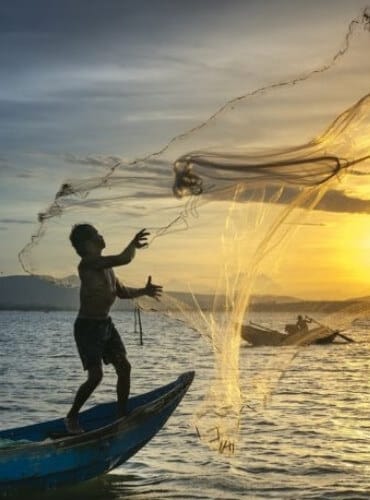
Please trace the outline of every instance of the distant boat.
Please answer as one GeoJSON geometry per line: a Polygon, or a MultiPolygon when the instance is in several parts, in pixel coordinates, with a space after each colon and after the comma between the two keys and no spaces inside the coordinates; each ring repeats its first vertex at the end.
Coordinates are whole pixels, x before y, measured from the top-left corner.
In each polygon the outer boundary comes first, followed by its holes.
{"type": "Polygon", "coordinates": [[[254,346],[277,346],[281,344],[287,335],[276,330],[269,329],[265,329],[264,327],[251,324],[247,325],[242,325],[241,335],[243,339],[254,346]]]}
{"type": "Polygon", "coordinates": [[[85,432],[78,435],[67,435],[62,418],[38,424],[0,431],[0,495],[46,489],[84,481],[107,472],[119,466],[143,447],[163,426],[182,399],[194,379],[194,372],[188,372],[183,374],[175,381],[145,394],[130,398],[128,406],[129,416],[116,420],[117,403],[106,403],[98,405],[81,413],[80,420],[85,432]]]}
{"type": "Polygon", "coordinates": [[[323,325],[320,325],[307,331],[300,331],[288,334],[253,323],[246,325],[242,325],[241,337],[253,346],[280,346],[299,345],[322,344],[329,344],[333,342],[337,336],[342,338],[347,341],[351,342],[352,340],[340,333],[339,330],[333,330],[323,325]]]}

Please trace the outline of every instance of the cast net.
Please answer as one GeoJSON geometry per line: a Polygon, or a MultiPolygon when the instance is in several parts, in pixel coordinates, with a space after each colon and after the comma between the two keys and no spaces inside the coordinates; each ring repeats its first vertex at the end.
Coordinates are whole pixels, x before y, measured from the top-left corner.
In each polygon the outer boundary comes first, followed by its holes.
{"type": "MultiPolygon", "coordinates": [[[[357,212],[359,219],[369,213],[370,136],[369,51],[369,16],[366,10],[350,23],[342,46],[325,64],[302,75],[246,92],[228,101],[203,122],[175,137],[158,151],[130,161],[110,156],[75,159],[76,167],[91,163],[91,174],[66,180],[58,190],[51,205],[39,215],[39,227],[29,243],[20,253],[20,261],[25,271],[68,283],[65,268],[73,278],[77,260],[70,248],[67,236],[73,224],[88,221],[97,226],[109,244],[109,252],[120,251],[138,230],[145,227],[151,232],[150,248],[138,257],[140,264],[116,270],[121,282],[136,287],[148,275],[164,286],[166,293],[160,303],[146,298],[139,301],[141,307],[172,315],[185,321],[207,339],[214,356],[214,378],[194,419],[199,436],[221,453],[233,453],[241,416],[253,398],[265,403],[282,373],[301,346],[322,335],[322,331],[294,337],[287,344],[295,346],[293,350],[279,350],[270,362],[279,367],[274,378],[268,369],[240,385],[239,352],[244,325],[248,322],[251,297],[260,293],[274,293],[273,281],[289,274],[289,263],[293,254],[306,248],[301,244],[302,232],[314,227],[326,226],[357,212]]],[[[368,305],[364,303],[352,305],[350,311],[337,311],[330,322],[333,328],[343,328],[347,323],[368,313],[368,305]]]]}

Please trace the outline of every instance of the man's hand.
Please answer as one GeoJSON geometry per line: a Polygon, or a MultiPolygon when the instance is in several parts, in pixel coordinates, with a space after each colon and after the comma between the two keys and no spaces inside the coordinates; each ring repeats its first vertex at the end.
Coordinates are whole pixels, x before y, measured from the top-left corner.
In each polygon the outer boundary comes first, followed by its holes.
{"type": "Polygon", "coordinates": [[[137,250],[138,249],[148,246],[148,240],[147,242],[148,236],[151,234],[145,229],[143,229],[137,233],[131,242],[137,250]]]}
{"type": "Polygon", "coordinates": [[[151,283],[151,276],[149,276],[145,288],[145,294],[156,299],[158,301],[162,293],[163,287],[151,283]]]}

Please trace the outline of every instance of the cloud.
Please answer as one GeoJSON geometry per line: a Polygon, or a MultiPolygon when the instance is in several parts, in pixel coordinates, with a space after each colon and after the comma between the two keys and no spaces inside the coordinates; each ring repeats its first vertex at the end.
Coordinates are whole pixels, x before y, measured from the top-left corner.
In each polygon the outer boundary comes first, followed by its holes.
{"type": "MultiPolygon", "coordinates": [[[[174,178],[172,164],[161,158],[154,158],[131,164],[121,157],[113,155],[76,155],[69,153],[63,157],[67,163],[101,167],[109,170],[112,166],[118,165],[113,174],[105,185],[110,188],[118,187],[124,189],[124,194],[114,196],[110,195],[105,198],[97,200],[92,197],[86,200],[80,200],[75,203],[91,207],[103,207],[107,202],[122,199],[132,200],[139,199],[172,198],[172,185],[174,178]]],[[[370,214],[370,199],[368,200],[347,194],[343,191],[331,189],[327,191],[315,209],[328,212],[343,213],[355,213],[370,214]]],[[[279,187],[273,186],[266,186],[264,192],[264,200],[268,201],[275,198],[274,203],[283,204],[289,204],[293,202],[301,191],[297,188],[287,185],[277,199],[276,195],[279,191],[279,187]]],[[[78,189],[84,188],[84,181],[86,191],[93,191],[95,186],[100,188],[99,177],[92,177],[78,182],[78,189]]],[[[255,199],[255,189],[247,190],[239,198],[239,202],[247,202],[255,199]]],[[[225,201],[229,195],[225,194],[225,201]]]]}
{"type": "Polygon", "coordinates": [[[12,175],[14,174],[14,170],[12,166],[5,160],[0,160],[0,175],[5,175],[7,176],[12,175]]]}
{"type": "MultiPolygon", "coordinates": [[[[353,196],[348,195],[343,191],[331,189],[326,192],[315,208],[315,210],[320,210],[328,212],[341,213],[353,213],[370,214],[370,199],[366,200],[353,196]]],[[[265,188],[263,200],[268,201],[275,198],[274,203],[281,204],[290,204],[295,200],[299,193],[299,189],[292,187],[286,187],[276,200],[276,195],[279,191],[279,187],[270,186],[265,188]]],[[[247,202],[255,199],[255,190],[246,190],[238,201],[247,202]]]]}
{"type": "Polygon", "coordinates": [[[330,212],[353,213],[357,213],[370,214],[370,199],[366,200],[359,198],[347,195],[342,191],[333,190],[329,190],[322,199],[318,205],[317,209],[326,211],[330,212]]]}
{"type": "Polygon", "coordinates": [[[38,177],[38,175],[34,172],[28,171],[24,171],[14,175],[19,178],[21,178],[28,179],[36,177],[38,177]]]}
{"type": "Polygon", "coordinates": [[[108,170],[115,166],[115,174],[112,178],[112,183],[119,183],[120,178],[125,179],[126,174],[134,174],[139,178],[144,174],[148,174],[153,177],[153,181],[155,181],[155,177],[160,175],[162,178],[157,180],[161,183],[163,178],[173,178],[173,170],[172,165],[167,161],[156,157],[146,160],[140,161],[139,159],[135,163],[131,163],[125,158],[115,155],[107,155],[99,154],[95,155],[91,154],[83,156],[70,153],[66,153],[63,158],[67,163],[97,167],[101,167],[108,170]]]}
{"type": "MultiPolygon", "coordinates": [[[[56,153],[67,149],[85,152],[107,151],[134,156],[144,150],[149,151],[207,116],[229,96],[237,95],[246,88],[252,88],[265,71],[261,47],[271,70],[271,48],[279,52],[281,45],[273,40],[274,34],[287,24],[291,30],[306,22],[305,12],[324,25],[317,7],[326,12],[331,1],[309,2],[308,6],[302,2],[282,1],[267,7],[256,0],[248,2],[235,0],[231,4],[220,0],[191,0],[184,2],[141,0],[136,2],[84,0],[59,2],[47,0],[14,0],[0,7],[0,66],[4,69],[0,94],[0,113],[5,124],[0,146],[3,150],[14,151],[35,149],[56,153]]],[[[299,50],[300,44],[290,44],[288,33],[285,42],[299,50]]],[[[333,24],[338,13],[337,8],[330,20],[333,24]]],[[[280,68],[280,57],[274,59],[280,68]]],[[[267,78],[275,76],[269,72],[267,78]]]]}
{"type": "Polygon", "coordinates": [[[95,166],[109,169],[118,163],[122,163],[124,161],[121,157],[112,155],[91,155],[81,156],[69,153],[66,153],[63,158],[68,163],[91,166],[95,166]]]}
{"type": "Polygon", "coordinates": [[[241,1],[234,0],[232,9],[222,0],[210,0],[181,2],[141,0],[137,2],[122,2],[115,0],[106,0],[102,2],[94,0],[64,0],[60,2],[45,0],[14,0],[0,7],[0,62],[19,72],[33,68],[34,71],[48,64],[54,66],[63,63],[71,65],[83,62],[90,64],[98,58],[106,62],[119,61],[124,64],[137,58],[139,54],[148,57],[148,49],[157,46],[167,46],[173,44],[174,40],[196,36],[202,38],[215,23],[222,26],[225,13],[231,19],[239,9],[248,10],[241,1]],[[9,45],[13,50],[8,50],[9,45]]]}
{"type": "Polygon", "coordinates": [[[30,178],[36,177],[39,175],[35,171],[27,170],[23,170],[12,163],[10,163],[6,160],[0,157],[0,177],[19,178],[29,179],[30,178]]]}
{"type": "Polygon", "coordinates": [[[25,219],[6,218],[5,218],[0,218],[0,224],[34,224],[34,221],[29,220],[25,219]]]}

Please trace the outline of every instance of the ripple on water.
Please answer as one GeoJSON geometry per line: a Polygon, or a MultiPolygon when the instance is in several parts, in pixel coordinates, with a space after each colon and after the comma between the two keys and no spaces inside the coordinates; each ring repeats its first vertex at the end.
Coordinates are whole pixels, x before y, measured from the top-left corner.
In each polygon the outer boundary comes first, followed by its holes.
{"type": "MultiPolygon", "coordinates": [[[[340,346],[314,346],[300,349],[294,360],[295,349],[241,349],[241,383],[248,400],[243,410],[236,456],[229,458],[214,453],[200,442],[191,423],[191,417],[208,388],[213,372],[212,355],[208,345],[199,335],[174,321],[154,315],[143,315],[144,333],[144,346],[138,346],[138,335],[132,333],[133,317],[126,313],[115,313],[133,366],[132,391],[135,395],[174,379],[180,372],[195,368],[197,373],[190,391],[162,431],[142,450],[128,462],[112,473],[85,484],[34,497],[70,500],[118,500],[209,499],[240,500],[248,498],[303,499],[353,499],[370,498],[370,405],[369,394],[370,366],[369,345],[365,343],[340,346]],[[261,403],[261,393],[250,392],[252,378],[255,390],[263,391],[269,380],[272,393],[266,408],[261,403]],[[281,367],[286,370],[281,378],[281,367]]],[[[1,428],[15,426],[64,415],[73,397],[75,389],[84,379],[72,337],[73,313],[57,312],[48,314],[4,312],[0,313],[1,339],[0,366],[1,381],[0,390],[1,428]]],[[[89,404],[111,400],[115,391],[115,374],[110,368],[106,368],[103,382],[89,404]]],[[[347,334],[365,341],[367,329],[357,327],[347,334]]],[[[285,320],[271,317],[271,325],[285,320]]]]}

